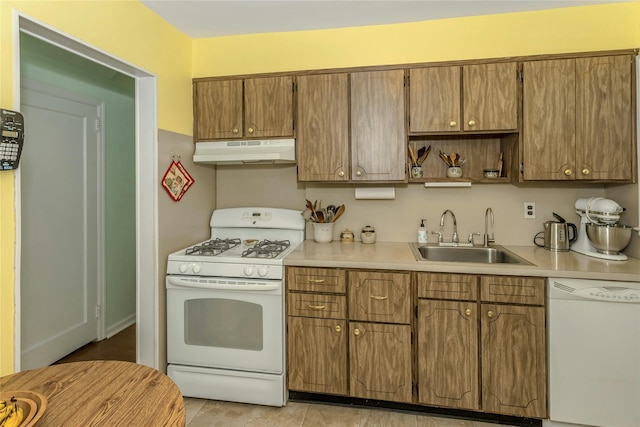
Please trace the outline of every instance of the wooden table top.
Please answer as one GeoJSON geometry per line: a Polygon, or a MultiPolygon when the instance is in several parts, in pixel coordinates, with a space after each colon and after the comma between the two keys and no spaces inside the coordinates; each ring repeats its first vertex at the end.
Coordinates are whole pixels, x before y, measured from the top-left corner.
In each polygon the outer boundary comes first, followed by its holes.
{"type": "Polygon", "coordinates": [[[0,391],[27,390],[43,394],[48,401],[43,417],[37,422],[37,427],[82,426],[146,426],[185,426],[186,420],[184,401],[179,389],[171,379],[159,371],[146,366],[130,362],[97,360],[93,361],[67,363],[15,373],[0,378],[0,391]]]}

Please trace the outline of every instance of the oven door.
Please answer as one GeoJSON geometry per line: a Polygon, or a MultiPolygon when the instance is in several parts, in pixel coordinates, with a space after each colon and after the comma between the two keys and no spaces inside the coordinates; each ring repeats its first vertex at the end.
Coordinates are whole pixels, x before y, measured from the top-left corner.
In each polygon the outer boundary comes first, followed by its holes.
{"type": "Polygon", "coordinates": [[[282,280],[246,281],[239,279],[229,279],[176,276],[167,276],[167,355],[169,364],[173,364],[281,374],[284,370],[284,321],[282,280]]]}

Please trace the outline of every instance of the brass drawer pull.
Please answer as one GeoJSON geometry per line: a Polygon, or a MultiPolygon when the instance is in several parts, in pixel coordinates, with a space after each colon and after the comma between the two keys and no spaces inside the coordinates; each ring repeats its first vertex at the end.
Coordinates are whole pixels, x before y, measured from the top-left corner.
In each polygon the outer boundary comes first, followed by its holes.
{"type": "Polygon", "coordinates": [[[308,307],[311,309],[317,310],[321,310],[325,309],[325,305],[316,305],[308,304],[308,307]]]}
{"type": "Polygon", "coordinates": [[[325,279],[309,279],[308,282],[311,283],[324,283],[325,279]]]}
{"type": "Polygon", "coordinates": [[[386,296],[382,296],[370,295],[370,298],[376,300],[385,300],[389,298],[386,296]]]}

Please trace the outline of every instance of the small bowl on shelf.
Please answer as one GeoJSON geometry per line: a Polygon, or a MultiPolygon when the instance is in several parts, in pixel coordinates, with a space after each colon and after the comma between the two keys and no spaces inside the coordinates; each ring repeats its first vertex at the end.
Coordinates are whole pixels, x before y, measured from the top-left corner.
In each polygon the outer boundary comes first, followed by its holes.
{"type": "Polygon", "coordinates": [[[484,178],[489,179],[494,179],[499,177],[499,170],[497,169],[485,169],[484,168],[483,173],[484,178]]]}

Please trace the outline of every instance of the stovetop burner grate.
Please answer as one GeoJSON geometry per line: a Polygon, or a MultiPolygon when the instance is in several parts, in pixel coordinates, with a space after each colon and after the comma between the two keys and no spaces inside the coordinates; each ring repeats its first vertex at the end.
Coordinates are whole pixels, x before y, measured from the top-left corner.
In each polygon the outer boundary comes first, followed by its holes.
{"type": "Polygon", "coordinates": [[[216,238],[203,243],[199,245],[194,246],[185,250],[185,255],[194,255],[216,256],[226,251],[239,245],[242,241],[238,238],[232,239],[222,239],[216,238]]]}
{"type": "Polygon", "coordinates": [[[282,252],[287,249],[290,245],[290,240],[279,240],[273,241],[265,239],[254,246],[244,251],[241,256],[244,258],[275,258],[282,252]]]}

